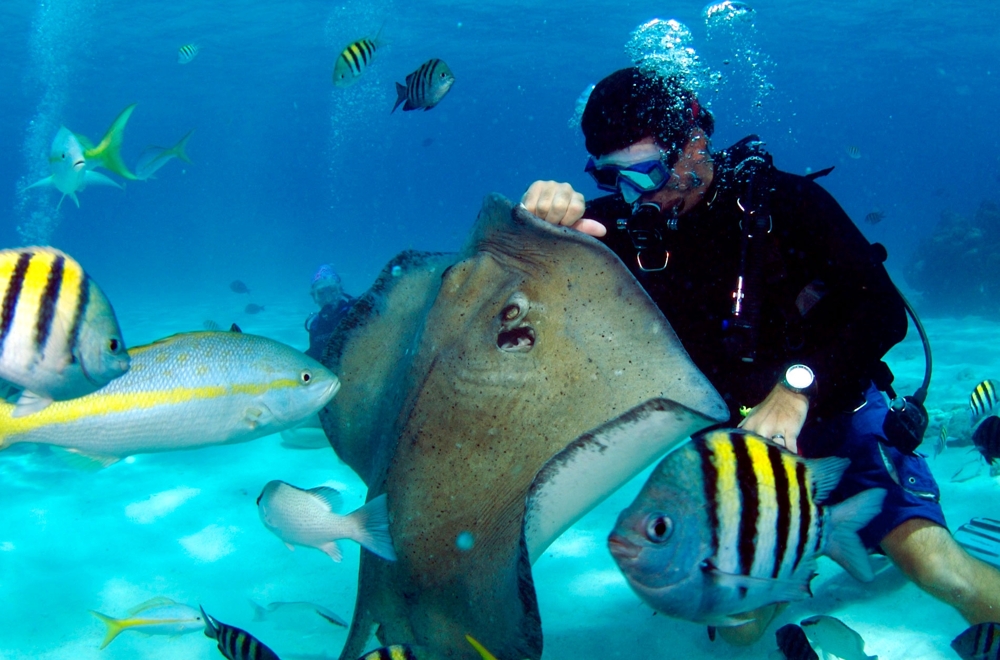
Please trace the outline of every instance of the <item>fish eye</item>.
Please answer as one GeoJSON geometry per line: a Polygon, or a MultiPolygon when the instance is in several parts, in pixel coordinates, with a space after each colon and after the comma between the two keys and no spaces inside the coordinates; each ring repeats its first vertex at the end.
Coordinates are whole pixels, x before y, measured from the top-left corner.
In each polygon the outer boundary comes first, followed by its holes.
{"type": "Polygon", "coordinates": [[[67,156],[64,152],[62,155],[61,153],[61,159],[65,160],[67,156]]]}
{"type": "Polygon", "coordinates": [[[114,353],[118,352],[120,347],[120,343],[117,338],[111,338],[109,342],[109,347],[110,351],[114,353]]]}
{"type": "Polygon", "coordinates": [[[667,517],[662,514],[652,514],[647,521],[645,533],[648,539],[655,543],[661,543],[667,540],[672,532],[672,521],[667,517]]]}
{"type": "Polygon", "coordinates": [[[300,374],[300,379],[303,384],[308,384],[312,379],[311,373],[307,370],[303,370],[300,374]]]}

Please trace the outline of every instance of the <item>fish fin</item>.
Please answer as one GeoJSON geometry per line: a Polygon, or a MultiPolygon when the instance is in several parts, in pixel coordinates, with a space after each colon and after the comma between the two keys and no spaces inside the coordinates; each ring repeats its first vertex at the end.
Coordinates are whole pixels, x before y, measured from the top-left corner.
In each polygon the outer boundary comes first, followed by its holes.
{"type": "Polygon", "coordinates": [[[284,542],[285,545],[289,550],[294,552],[295,548],[296,547],[292,544],[288,542],[284,542]]]}
{"type": "Polygon", "coordinates": [[[268,610],[251,599],[247,599],[254,611],[253,619],[252,620],[256,622],[265,620],[268,613],[268,610]]]}
{"type": "Polygon", "coordinates": [[[429,106],[425,106],[424,109],[425,112],[428,111],[434,107],[434,105],[427,105],[429,106]]]}
{"type": "Polygon", "coordinates": [[[137,180],[137,176],[130,172],[122,159],[120,150],[124,135],[124,129],[131,114],[137,105],[132,103],[122,111],[112,124],[100,142],[95,146],[84,151],[85,158],[98,161],[98,164],[113,172],[129,180],[137,180]]]}
{"type": "Polygon", "coordinates": [[[112,186],[124,190],[123,186],[101,173],[89,170],[84,173],[84,181],[86,185],[101,185],[112,186]]]}
{"type": "Polygon", "coordinates": [[[480,643],[470,635],[466,633],[465,638],[481,656],[483,660],[497,660],[497,658],[491,653],[480,643]]]}
{"type": "Polygon", "coordinates": [[[409,100],[408,100],[404,103],[403,107],[403,111],[411,111],[417,109],[418,107],[411,104],[409,100]]]}
{"type": "Polygon", "coordinates": [[[342,554],[335,541],[331,541],[318,547],[323,552],[329,556],[336,562],[341,562],[342,558],[342,554]]]}
{"type": "Polygon", "coordinates": [[[11,418],[18,418],[38,412],[44,409],[54,402],[51,399],[27,390],[24,390],[19,397],[11,414],[11,418]]]}
{"type": "Polygon", "coordinates": [[[232,323],[229,331],[231,332],[238,333],[242,333],[242,329],[234,322],[235,323],[232,323]]]}
{"type": "Polygon", "coordinates": [[[218,622],[209,615],[199,603],[199,609],[206,627],[204,632],[205,636],[211,639],[218,639],[219,632],[216,625],[218,622]]]}
{"type": "Polygon", "coordinates": [[[108,616],[93,610],[89,611],[102,621],[107,626],[106,634],[99,648],[102,649],[106,648],[127,626],[121,621],[108,616]]]}
{"type": "Polygon", "coordinates": [[[175,601],[167,597],[159,596],[150,599],[134,607],[127,612],[130,617],[152,608],[177,604],[175,601]]]}
{"type": "Polygon", "coordinates": [[[333,488],[324,486],[314,488],[306,490],[325,504],[328,508],[330,512],[335,513],[341,508],[343,504],[340,492],[333,488]]]}
{"type": "Polygon", "coordinates": [[[812,482],[814,501],[820,503],[826,500],[832,490],[837,486],[850,463],[848,458],[833,457],[806,460],[812,482]]]}
{"type": "Polygon", "coordinates": [[[246,411],[244,418],[244,422],[251,430],[256,429],[264,412],[257,408],[250,407],[246,411]]]}
{"type": "Polygon", "coordinates": [[[395,561],[397,557],[392,542],[389,530],[389,518],[386,495],[383,493],[348,515],[355,525],[356,535],[351,538],[373,553],[389,561],[395,561]]]}
{"type": "Polygon", "coordinates": [[[1000,520],[982,517],[977,517],[957,529],[953,535],[956,542],[960,545],[970,554],[983,561],[1000,569],[1000,520]]]}
{"type": "Polygon", "coordinates": [[[406,86],[397,82],[396,84],[395,82],[397,94],[397,99],[393,108],[390,114],[394,113],[401,103],[407,100],[407,90],[406,86]]]}
{"type": "Polygon", "coordinates": [[[315,609],[315,612],[326,620],[335,625],[342,627],[347,627],[350,625],[346,621],[331,612],[327,614],[319,609],[315,609]]]}
{"type": "Polygon", "coordinates": [[[822,552],[842,566],[847,572],[860,581],[869,582],[874,579],[874,574],[868,554],[857,532],[871,521],[881,510],[886,493],[885,489],[868,489],[828,509],[830,524],[829,533],[824,542],[822,552]]]}
{"type": "Polygon", "coordinates": [[[53,447],[69,467],[88,472],[94,472],[106,468],[120,460],[120,457],[93,454],[89,454],[80,450],[73,448],[69,448],[53,447]]]}
{"type": "Polygon", "coordinates": [[[963,482],[979,476],[982,469],[982,465],[978,456],[974,459],[964,464],[951,478],[951,482],[963,482]]]}
{"type": "Polygon", "coordinates": [[[25,190],[37,187],[48,186],[53,186],[53,176],[48,176],[26,187],[25,190]]]}
{"type": "MultiPolygon", "coordinates": [[[[778,579],[774,578],[759,578],[750,576],[726,573],[715,569],[711,569],[712,577],[717,584],[726,588],[760,592],[765,591],[774,597],[768,599],[772,602],[786,602],[806,599],[811,596],[808,581],[778,579]]],[[[729,627],[743,625],[752,620],[728,617],[716,621],[716,625],[729,627]]]]}
{"type": "Polygon", "coordinates": [[[170,149],[170,151],[174,156],[183,161],[189,163],[193,163],[187,154],[185,149],[188,141],[194,132],[194,128],[184,136],[180,140],[175,146],[170,149]]]}

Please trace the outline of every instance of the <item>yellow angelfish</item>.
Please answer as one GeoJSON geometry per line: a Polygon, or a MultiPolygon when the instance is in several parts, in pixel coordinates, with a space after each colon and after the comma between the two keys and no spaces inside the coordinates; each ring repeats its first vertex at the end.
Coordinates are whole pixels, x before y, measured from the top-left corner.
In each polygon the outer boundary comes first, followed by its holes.
{"type": "Polygon", "coordinates": [[[22,442],[57,445],[106,465],[132,454],[167,451],[243,442],[294,427],[326,405],[339,389],[339,379],[319,362],[288,346],[268,338],[234,332],[196,332],[179,334],[129,351],[131,366],[128,372],[92,394],[71,400],[54,402],[43,410],[27,416],[13,418],[14,406],[0,400],[0,449],[22,442]]]}
{"type": "Polygon", "coordinates": [[[52,185],[63,194],[59,206],[66,196],[70,196],[79,208],[79,202],[76,193],[82,190],[88,185],[108,185],[121,188],[116,182],[104,175],[91,170],[97,167],[103,167],[129,180],[135,180],[136,176],[128,170],[122,159],[120,151],[126,123],[137,104],[132,104],[124,109],[114,121],[100,142],[95,146],[84,136],[75,134],[62,125],[51,144],[49,162],[52,174],[27,188],[52,185]]]}
{"type": "Polygon", "coordinates": [[[164,597],[157,597],[143,603],[130,610],[125,618],[117,619],[92,610],[90,612],[100,619],[107,627],[106,635],[100,647],[104,649],[124,630],[135,630],[150,635],[177,635],[204,630],[205,624],[199,610],[164,597]]]}

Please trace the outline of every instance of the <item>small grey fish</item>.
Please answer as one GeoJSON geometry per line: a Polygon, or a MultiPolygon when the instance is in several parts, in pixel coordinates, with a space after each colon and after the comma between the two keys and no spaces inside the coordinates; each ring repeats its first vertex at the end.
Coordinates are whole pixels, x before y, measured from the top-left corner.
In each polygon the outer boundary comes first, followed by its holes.
{"type": "Polygon", "coordinates": [[[178,58],[177,60],[178,64],[188,64],[200,53],[200,46],[194,43],[189,43],[178,48],[178,58]]]}
{"type": "Polygon", "coordinates": [[[249,294],[250,291],[246,284],[240,280],[235,280],[231,282],[229,286],[232,291],[239,294],[249,294]]]}
{"type": "Polygon", "coordinates": [[[266,606],[262,606],[251,600],[250,602],[254,610],[253,621],[265,621],[286,617],[299,621],[313,613],[333,624],[342,627],[348,627],[349,623],[341,617],[327,608],[317,604],[305,601],[279,601],[271,602],[266,606]]]}
{"type": "Polygon", "coordinates": [[[250,303],[245,307],[244,311],[247,313],[252,315],[260,313],[262,311],[264,311],[265,307],[261,305],[253,304],[255,303],[250,303]]]}
{"type": "Polygon", "coordinates": [[[221,330],[221,326],[214,320],[208,319],[203,322],[202,326],[204,330],[216,332],[221,330]]]}
{"type": "Polygon", "coordinates": [[[884,219],[886,215],[883,211],[877,210],[873,210],[866,215],[864,219],[867,224],[875,225],[879,223],[884,219]]]}
{"type": "Polygon", "coordinates": [[[223,656],[230,660],[280,660],[272,650],[248,633],[240,629],[218,621],[206,613],[203,608],[200,608],[205,622],[205,636],[217,640],[219,650],[223,656]]]}
{"type": "Polygon", "coordinates": [[[1000,660],[1000,623],[989,622],[991,623],[982,623],[972,626],[960,634],[951,642],[951,646],[963,660],[1000,660]]]}
{"type": "Polygon", "coordinates": [[[800,621],[802,628],[813,649],[818,650],[822,657],[834,657],[843,660],[877,660],[876,656],[868,656],[865,652],[865,643],[861,635],[838,619],[824,615],[816,615],[800,621]]]}
{"type": "Polygon", "coordinates": [[[402,103],[404,112],[422,108],[426,111],[434,107],[441,101],[451,88],[455,80],[453,73],[444,61],[436,58],[432,58],[423,64],[414,72],[406,76],[405,84],[396,83],[397,100],[392,111],[393,113],[402,103]]]}

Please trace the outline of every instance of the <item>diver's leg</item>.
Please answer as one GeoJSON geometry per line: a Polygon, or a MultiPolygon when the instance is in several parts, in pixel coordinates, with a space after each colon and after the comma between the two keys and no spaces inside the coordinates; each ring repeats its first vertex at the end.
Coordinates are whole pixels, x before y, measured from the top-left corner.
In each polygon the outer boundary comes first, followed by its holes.
{"type": "Polygon", "coordinates": [[[735,615],[734,618],[750,620],[743,625],[731,627],[721,627],[717,629],[718,634],[724,641],[736,646],[747,646],[759,640],[773,619],[785,609],[788,603],[776,603],[761,607],[746,613],[735,615]]]}
{"type": "Polygon", "coordinates": [[[922,518],[911,518],[889,532],[881,542],[882,549],[911,580],[928,593],[956,608],[963,617],[973,624],[1000,620],[1000,571],[973,557],[957,544],[947,529],[932,521],[922,518]]]}

